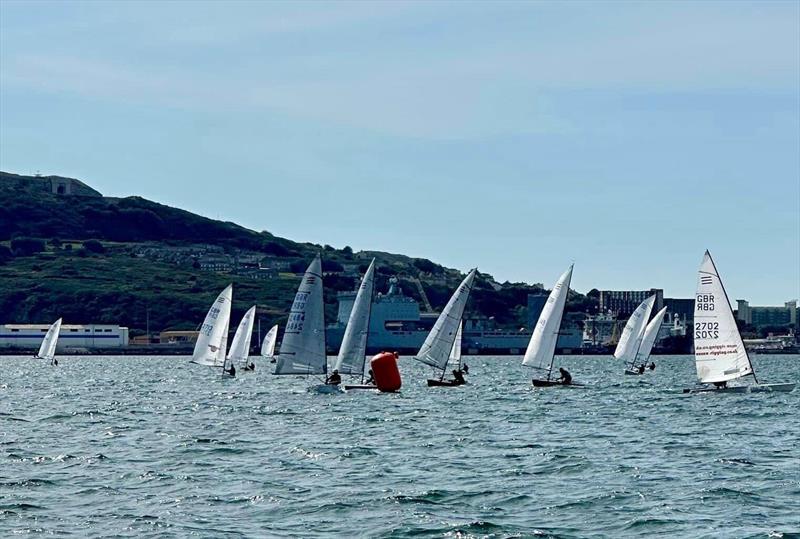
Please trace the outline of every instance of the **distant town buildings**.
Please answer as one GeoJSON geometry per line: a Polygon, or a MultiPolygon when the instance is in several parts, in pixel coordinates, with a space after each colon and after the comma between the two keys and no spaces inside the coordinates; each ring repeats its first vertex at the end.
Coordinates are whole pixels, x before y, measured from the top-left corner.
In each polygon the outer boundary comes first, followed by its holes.
{"type": "Polygon", "coordinates": [[[782,306],[750,306],[749,302],[740,298],[737,302],[737,319],[756,328],[786,326],[791,326],[798,329],[798,306],[796,300],[787,302],[782,306]]]}
{"type": "MultiPolygon", "coordinates": [[[[129,344],[129,333],[128,328],[115,325],[90,324],[86,325],[71,325],[65,324],[61,327],[57,350],[63,350],[69,348],[111,348],[124,347],[129,344]]],[[[48,329],[51,324],[7,324],[0,326],[0,348],[38,349],[48,329]]]]}
{"type": "Polygon", "coordinates": [[[652,311],[656,312],[664,306],[664,302],[663,289],[652,288],[648,290],[628,290],[620,291],[604,290],[599,292],[599,312],[609,312],[614,314],[619,318],[627,319],[638,306],[651,295],[656,295],[656,300],[652,311]]]}

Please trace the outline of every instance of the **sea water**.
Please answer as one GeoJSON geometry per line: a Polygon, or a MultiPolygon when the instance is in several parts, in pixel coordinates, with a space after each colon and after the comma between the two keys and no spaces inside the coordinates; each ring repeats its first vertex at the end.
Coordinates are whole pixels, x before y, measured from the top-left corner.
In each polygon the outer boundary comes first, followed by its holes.
{"type": "MultiPolygon", "coordinates": [[[[519,357],[468,357],[469,385],[455,388],[427,388],[425,381],[433,372],[408,358],[402,358],[403,389],[395,395],[367,391],[321,395],[309,391],[318,377],[271,377],[270,366],[257,359],[257,371],[230,378],[179,357],[62,357],[58,368],[30,358],[0,357],[0,538],[17,534],[86,537],[625,537],[789,537],[800,533],[800,390],[786,394],[682,394],[681,389],[695,385],[694,361],[688,356],[654,357],[657,369],[642,376],[623,376],[623,366],[609,357],[559,357],[555,361],[588,387],[534,389],[519,357]]],[[[763,382],[800,381],[800,356],[763,356],[754,358],[756,371],[763,382]]]]}

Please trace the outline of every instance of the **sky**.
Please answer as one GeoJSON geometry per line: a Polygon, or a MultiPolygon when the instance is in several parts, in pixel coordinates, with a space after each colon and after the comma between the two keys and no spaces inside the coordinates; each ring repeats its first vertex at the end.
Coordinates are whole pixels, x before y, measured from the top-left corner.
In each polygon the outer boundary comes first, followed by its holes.
{"type": "Polygon", "coordinates": [[[800,2],[318,2],[20,2],[0,1],[0,170],[25,174],[37,172],[80,178],[110,197],[135,195],[296,240],[424,257],[465,271],[474,266],[500,280],[552,283],[574,261],[573,289],[664,289],[667,297],[692,297],[704,249],[710,249],[731,297],[748,299],[753,305],[781,304],[800,295],[800,2]]]}

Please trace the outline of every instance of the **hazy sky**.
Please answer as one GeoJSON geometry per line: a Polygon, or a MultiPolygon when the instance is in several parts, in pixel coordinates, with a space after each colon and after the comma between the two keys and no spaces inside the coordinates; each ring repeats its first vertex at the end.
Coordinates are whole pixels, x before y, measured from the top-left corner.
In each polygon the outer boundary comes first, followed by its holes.
{"type": "Polygon", "coordinates": [[[81,178],[107,195],[137,195],[298,240],[396,252],[428,258],[464,270],[476,266],[502,280],[551,283],[574,260],[573,288],[634,289],[663,287],[667,296],[692,296],[703,251],[711,249],[731,296],[760,304],[776,304],[800,296],[800,2],[695,2],[377,3],[10,2],[0,1],[0,170],[63,175],[81,178]]]}

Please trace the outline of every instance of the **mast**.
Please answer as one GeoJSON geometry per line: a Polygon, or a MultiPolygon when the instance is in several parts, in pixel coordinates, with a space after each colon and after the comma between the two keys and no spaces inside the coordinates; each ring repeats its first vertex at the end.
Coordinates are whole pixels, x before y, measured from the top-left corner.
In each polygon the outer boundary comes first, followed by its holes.
{"type": "MultiPolygon", "coordinates": [[[[731,307],[730,301],[725,288],[724,283],[720,276],[713,258],[708,250],[706,250],[706,254],[711,262],[722,290],[725,297],[727,307],[735,321],[736,320],[733,316],[733,311],[731,307]]],[[[756,384],[759,383],[751,360],[746,347],[742,342],[743,351],[750,367],[751,373],[756,384]]],[[[738,333],[738,326],[736,330],[738,333]]]]}
{"type": "MultiPolygon", "coordinates": [[[[558,325],[556,329],[556,338],[555,345],[553,349],[553,353],[551,356],[547,379],[549,381],[551,377],[552,370],[554,361],[555,351],[557,348],[558,340],[558,336],[560,333],[560,329],[563,322],[563,316],[566,309],[566,305],[570,288],[572,274],[571,270],[566,282],[566,286],[564,303],[563,307],[559,316],[559,321],[558,325]]],[[[570,269],[575,265],[573,264],[570,269]]]]}

